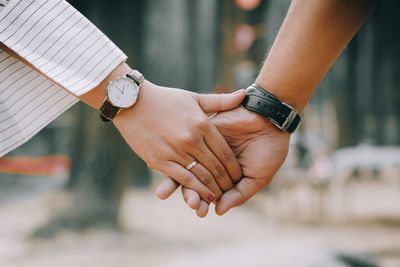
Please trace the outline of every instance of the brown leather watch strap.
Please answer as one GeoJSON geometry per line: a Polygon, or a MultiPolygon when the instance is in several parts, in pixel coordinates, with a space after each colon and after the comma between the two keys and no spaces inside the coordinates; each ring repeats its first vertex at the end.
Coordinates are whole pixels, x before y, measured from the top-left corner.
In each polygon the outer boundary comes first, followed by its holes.
{"type": "MultiPolygon", "coordinates": [[[[102,121],[107,122],[112,121],[121,109],[120,107],[117,107],[110,103],[107,96],[103,104],[100,109],[100,116],[102,120],[102,121]]],[[[141,84],[144,80],[144,78],[143,74],[136,70],[132,70],[132,71],[125,75],[125,77],[130,79],[134,81],[138,87],[138,90],[141,84]]]]}
{"type": "Polygon", "coordinates": [[[100,116],[103,122],[109,122],[113,120],[113,119],[118,113],[120,109],[121,108],[114,107],[109,101],[105,101],[100,109],[100,116]]]}

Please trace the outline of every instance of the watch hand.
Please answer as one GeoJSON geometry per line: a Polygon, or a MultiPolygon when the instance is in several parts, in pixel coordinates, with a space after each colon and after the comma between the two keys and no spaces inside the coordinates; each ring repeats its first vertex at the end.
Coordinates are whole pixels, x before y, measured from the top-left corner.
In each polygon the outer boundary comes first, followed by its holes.
{"type": "Polygon", "coordinates": [[[123,87],[122,94],[124,94],[125,86],[124,84],[123,87]]]}

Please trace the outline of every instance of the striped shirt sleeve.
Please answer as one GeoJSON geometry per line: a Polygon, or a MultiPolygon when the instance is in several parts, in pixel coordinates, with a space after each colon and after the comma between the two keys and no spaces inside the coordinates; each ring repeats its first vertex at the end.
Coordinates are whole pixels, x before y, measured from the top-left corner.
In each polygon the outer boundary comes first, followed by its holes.
{"type": "Polygon", "coordinates": [[[3,10],[10,1],[11,0],[0,0],[0,12],[3,10]]]}
{"type": "Polygon", "coordinates": [[[107,75],[121,63],[127,59],[124,53],[97,28],[65,0],[12,0],[0,14],[0,41],[29,62],[42,73],[75,95],[79,96],[89,91],[99,84],[107,75]]]}
{"type": "Polygon", "coordinates": [[[112,72],[118,65],[126,60],[124,53],[117,47],[98,29],[81,14],[64,0],[0,0],[0,41],[35,67],[35,70],[0,50],[0,157],[27,141],[64,111],[77,102],[76,96],[80,96],[94,88],[112,72]]]}
{"type": "Polygon", "coordinates": [[[76,97],[47,77],[9,55],[5,52],[0,50],[0,156],[4,155],[27,141],[62,113],[79,100],[76,97]]]}

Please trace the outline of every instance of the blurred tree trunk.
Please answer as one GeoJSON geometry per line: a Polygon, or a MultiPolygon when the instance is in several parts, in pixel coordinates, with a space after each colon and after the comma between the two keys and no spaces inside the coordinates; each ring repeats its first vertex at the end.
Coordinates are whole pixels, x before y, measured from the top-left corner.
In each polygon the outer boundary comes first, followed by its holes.
{"type": "MultiPolygon", "coordinates": [[[[400,7],[400,1],[377,1],[373,10],[368,20],[340,57],[321,85],[321,90],[328,90],[328,92],[317,92],[317,104],[321,106],[333,102],[337,113],[338,133],[338,147],[352,146],[360,144],[387,145],[400,145],[400,89],[400,49],[400,40],[399,36],[400,24],[398,17],[398,11],[400,7]]],[[[271,44],[288,8],[290,1],[270,0],[268,4],[267,35],[268,43],[271,44]]],[[[321,111],[321,118],[325,120],[325,116],[321,111]]]]}
{"type": "Polygon", "coordinates": [[[400,1],[378,1],[369,19],[362,29],[353,40],[332,71],[332,78],[336,81],[332,85],[333,94],[337,93],[336,102],[340,131],[339,146],[345,146],[363,143],[378,145],[400,145],[400,132],[399,113],[400,93],[398,89],[400,77],[400,55],[398,47],[400,47],[400,39],[398,35],[400,28],[400,22],[397,17],[397,11],[400,7],[400,1]],[[344,67],[344,72],[339,69],[344,67]]]}
{"type": "Polygon", "coordinates": [[[201,0],[196,1],[188,1],[188,12],[191,19],[189,20],[190,26],[188,34],[190,39],[190,46],[189,57],[192,58],[190,63],[191,69],[190,75],[192,84],[190,86],[194,91],[201,92],[211,92],[215,86],[218,77],[219,65],[219,57],[218,59],[220,45],[219,42],[219,31],[218,27],[219,23],[218,16],[218,5],[217,1],[201,0]]]}
{"type": "Polygon", "coordinates": [[[72,219],[76,221],[77,227],[102,226],[109,226],[113,227],[118,226],[118,220],[119,208],[123,193],[128,181],[128,175],[127,171],[134,173],[135,171],[132,167],[130,160],[127,160],[132,154],[127,146],[112,123],[106,124],[101,121],[96,111],[90,110],[86,107],[79,107],[75,110],[76,118],[72,140],[74,140],[73,153],[73,164],[72,173],[75,177],[72,189],[73,195],[71,209],[72,210],[68,212],[72,219]]]}
{"type": "Polygon", "coordinates": [[[78,104],[73,112],[75,121],[72,126],[72,145],[71,149],[72,167],[70,187],[71,193],[70,205],[64,210],[53,218],[47,224],[36,231],[35,236],[40,237],[50,237],[65,229],[80,231],[92,227],[102,227],[115,228],[119,226],[119,210],[124,190],[133,174],[137,175],[132,158],[132,153],[112,123],[104,124],[99,118],[97,111],[92,110],[82,104],[78,104]]]}
{"type": "Polygon", "coordinates": [[[350,46],[349,50],[345,52],[341,58],[336,62],[335,66],[329,74],[329,79],[325,82],[324,87],[331,87],[333,92],[332,91],[333,100],[335,104],[339,132],[338,141],[337,145],[340,147],[350,146],[355,145],[358,139],[357,132],[358,134],[358,126],[362,123],[357,116],[358,104],[356,96],[356,86],[357,82],[355,74],[356,70],[357,50],[358,48],[356,40],[350,46]]]}
{"type": "Polygon", "coordinates": [[[189,90],[201,92],[210,91],[215,84],[218,68],[217,47],[218,43],[217,14],[217,5],[216,1],[201,0],[196,1],[178,0],[148,0],[146,2],[144,27],[145,31],[143,38],[143,69],[148,80],[161,85],[181,88],[189,90]]]}
{"type": "MultiPolygon", "coordinates": [[[[119,210],[124,190],[134,175],[141,178],[136,180],[136,184],[145,185],[149,184],[150,173],[146,165],[140,158],[133,154],[112,123],[105,124],[101,121],[97,112],[82,104],[77,104],[73,111],[73,117],[71,141],[71,154],[72,164],[71,177],[67,187],[71,192],[71,198],[70,205],[54,217],[45,225],[36,231],[35,236],[40,237],[50,237],[65,229],[81,231],[89,227],[110,227],[114,228],[119,226],[119,210]]],[[[82,12],[96,25],[101,29],[122,48],[131,44],[130,50],[126,48],[126,52],[131,52],[140,48],[139,42],[134,35],[118,35],[131,28],[141,28],[140,21],[140,16],[130,16],[127,12],[132,5],[129,1],[125,3],[109,5],[105,2],[101,2],[89,6],[89,1],[69,1],[82,12]],[[125,16],[112,16],[122,10],[125,16]],[[114,19],[103,19],[110,16],[119,18],[122,20],[114,19]],[[134,21],[128,20],[134,17],[134,21]],[[122,29],[117,31],[114,29],[122,29]]],[[[144,11],[139,9],[141,6],[139,1],[131,1],[136,3],[135,13],[139,13],[144,11]]]]}
{"type": "Polygon", "coordinates": [[[237,62],[237,52],[235,46],[235,28],[237,25],[238,18],[235,15],[235,6],[231,3],[233,2],[228,0],[224,0],[220,2],[220,19],[221,45],[220,62],[219,78],[220,88],[218,88],[220,93],[227,93],[231,90],[235,88],[235,65],[237,62]]]}
{"type": "Polygon", "coordinates": [[[372,43],[373,59],[373,67],[371,79],[371,83],[374,87],[375,94],[373,98],[376,126],[377,129],[375,137],[378,144],[387,145],[400,145],[400,125],[399,120],[400,116],[399,112],[400,100],[399,79],[400,81],[400,51],[399,53],[400,41],[399,35],[400,27],[400,21],[398,17],[398,10],[400,10],[400,1],[377,1],[376,6],[371,16],[371,23],[367,26],[371,27],[374,34],[374,38],[372,43]]]}

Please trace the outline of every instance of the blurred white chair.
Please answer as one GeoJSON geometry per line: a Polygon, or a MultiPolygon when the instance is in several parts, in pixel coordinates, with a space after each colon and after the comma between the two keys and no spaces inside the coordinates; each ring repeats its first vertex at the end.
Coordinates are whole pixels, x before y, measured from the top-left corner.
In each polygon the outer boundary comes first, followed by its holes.
{"type": "Polygon", "coordinates": [[[312,169],[318,170],[314,176],[320,179],[329,179],[329,184],[332,213],[334,219],[342,220],[347,215],[351,206],[351,194],[348,189],[349,182],[356,179],[376,179],[384,183],[391,183],[398,187],[400,192],[400,147],[380,146],[369,146],[363,145],[362,146],[343,148],[338,150],[329,158],[322,159],[320,163],[317,160],[312,169]]]}

